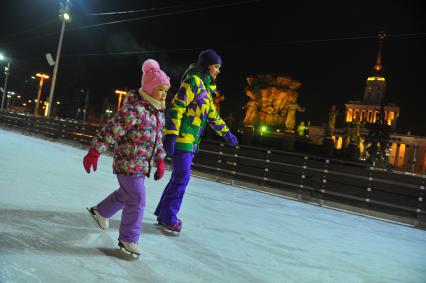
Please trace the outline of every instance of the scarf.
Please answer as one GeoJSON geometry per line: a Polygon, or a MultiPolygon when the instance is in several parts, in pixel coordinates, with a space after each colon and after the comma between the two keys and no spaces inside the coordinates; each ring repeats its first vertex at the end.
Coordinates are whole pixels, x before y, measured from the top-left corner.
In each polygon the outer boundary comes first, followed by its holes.
{"type": "Polygon", "coordinates": [[[164,110],[165,108],[165,103],[161,101],[157,100],[152,97],[141,88],[139,90],[140,95],[155,108],[158,110],[164,110]]]}

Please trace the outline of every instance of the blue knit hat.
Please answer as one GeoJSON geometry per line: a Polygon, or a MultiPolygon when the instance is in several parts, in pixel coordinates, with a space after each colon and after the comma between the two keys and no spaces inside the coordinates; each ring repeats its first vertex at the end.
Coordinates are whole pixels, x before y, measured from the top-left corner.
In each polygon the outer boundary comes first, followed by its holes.
{"type": "Polygon", "coordinates": [[[212,49],[208,49],[203,51],[199,54],[198,64],[206,68],[211,65],[218,64],[222,65],[222,60],[220,56],[212,49]]]}

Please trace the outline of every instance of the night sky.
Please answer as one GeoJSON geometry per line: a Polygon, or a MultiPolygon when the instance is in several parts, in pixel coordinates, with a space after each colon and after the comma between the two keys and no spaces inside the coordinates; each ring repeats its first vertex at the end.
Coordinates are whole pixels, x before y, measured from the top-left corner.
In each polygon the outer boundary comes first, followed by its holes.
{"type": "MultiPolygon", "coordinates": [[[[189,64],[196,61],[200,50],[213,47],[222,57],[224,63],[218,85],[225,97],[223,108],[224,116],[230,112],[242,116],[240,108],[248,101],[244,94],[245,76],[256,74],[286,75],[301,82],[298,102],[307,109],[305,113],[299,113],[296,120],[311,120],[313,125],[320,125],[327,121],[327,114],[332,104],[336,104],[343,113],[345,101],[362,100],[365,80],[371,73],[378,51],[377,33],[384,30],[387,34],[383,49],[383,63],[387,85],[387,100],[400,106],[400,116],[397,123],[397,131],[404,134],[409,130],[416,135],[426,135],[424,120],[426,85],[426,10],[421,1],[248,1],[244,0],[192,1],[148,1],[72,0],[73,5],[71,11],[74,20],[66,28],[54,100],[62,101],[61,115],[71,116],[76,107],[84,101],[80,89],[90,91],[89,113],[100,112],[106,97],[115,104],[114,89],[140,88],[141,62],[148,58],[155,58],[171,77],[174,89],[178,86],[183,71],[189,64]],[[92,13],[125,11],[149,9],[144,12],[128,14],[93,16],[86,15],[92,13]],[[86,26],[138,17],[147,18],[122,23],[92,27],[86,26]],[[148,52],[136,54],[112,54],[110,53],[148,52]]],[[[59,0],[2,0],[0,6],[0,51],[11,59],[11,72],[8,88],[29,99],[35,99],[38,84],[29,77],[38,72],[52,73],[52,69],[45,60],[44,54],[49,52],[55,56],[61,24],[58,18],[59,0]]],[[[46,84],[42,97],[48,97],[50,85],[46,84]]],[[[340,115],[338,119],[342,123],[344,116],[340,115]]],[[[3,75],[0,80],[3,85],[3,75]]]]}

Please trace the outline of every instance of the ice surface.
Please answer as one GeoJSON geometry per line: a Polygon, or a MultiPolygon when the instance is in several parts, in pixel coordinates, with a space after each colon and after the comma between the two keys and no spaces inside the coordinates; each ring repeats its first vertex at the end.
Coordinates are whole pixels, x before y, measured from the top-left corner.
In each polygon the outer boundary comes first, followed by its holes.
{"type": "Polygon", "coordinates": [[[171,172],[166,172],[164,179],[158,182],[147,180],[147,203],[140,242],[142,254],[138,261],[131,261],[117,249],[117,242],[120,214],[114,215],[109,231],[100,230],[84,207],[94,205],[117,188],[117,181],[111,170],[112,157],[101,156],[97,172],[88,175],[83,169],[82,159],[86,152],[74,147],[0,129],[0,282],[216,282],[387,282],[426,282],[426,232],[405,226],[307,204],[263,193],[247,190],[193,177],[190,182],[182,207],[180,215],[184,222],[182,234],[178,237],[165,236],[156,226],[153,212],[171,172]]]}

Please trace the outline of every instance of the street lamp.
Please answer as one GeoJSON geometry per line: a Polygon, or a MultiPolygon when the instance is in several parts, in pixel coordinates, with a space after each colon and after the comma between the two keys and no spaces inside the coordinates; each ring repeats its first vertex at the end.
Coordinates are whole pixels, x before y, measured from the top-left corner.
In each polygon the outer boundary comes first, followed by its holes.
{"type": "Polygon", "coordinates": [[[14,91],[8,91],[7,94],[7,98],[6,109],[10,108],[9,107],[9,106],[10,99],[12,99],[12,107],[13,105],[15,93],[14,91]]]}
{"type": "MultiPolygon", "coordinates": [[[[3,90],[2,100],[1,105],[0,111],[3,111],[4,101],[7,91],[7,85],[8,77],[10,73],[10,60],[7,64],[7,67],[4,68],[5,80],[3,90]]],[[[4,55],[0,53],[0,61],[2,61],[6,60],[5,56],[4,55]]]]}
{"type": "Polygon", "coordinates": [[[87,90],[83,90],[82,88],[81,93],[85,93],[85,104],[83,112],[83,121],[86,121],[87,109],[89,98],[89,91],[87,90]]]}
{"type": "Polygon", "coordinates": [[[109,109],[105,109],[107,110],[105,111],[107,114],[107,119],[109,120],[111,115],[113,111],[109,109]]]}
{"type": "Polygon", "coordinates": [[[37,73],[36,76],[37,77],[40,79],[39,87],[37,95],[36,103],[34,113],[35,116],[38,116],[40,100],[42,91],[43,83],[45,79],[49,79],[49,76],[45,74],[39,73],[37,73]]]}
{"type": "Polygon", "coordinates": [[[59,17],[62,22],[61,32],[56,55],[56,59],[54,67],[52,80],[47,108],[47,117],[50,117],[55,86],[60,56],[62,45],[65,27],[66,22],[70,22],[71,21],[71,17],[69,11],[71,5],[70,0],[67,0],[64,7],[59,10],[59,17]]]}
{"type": "Polygon", "coordinates": [[[128,92],[121,90],[115,90],[115,93],[119,95],[118,102],[117,111],[118,111],[121,105],[122,97],[122,96],[126,94],[128,92]]]}

